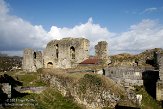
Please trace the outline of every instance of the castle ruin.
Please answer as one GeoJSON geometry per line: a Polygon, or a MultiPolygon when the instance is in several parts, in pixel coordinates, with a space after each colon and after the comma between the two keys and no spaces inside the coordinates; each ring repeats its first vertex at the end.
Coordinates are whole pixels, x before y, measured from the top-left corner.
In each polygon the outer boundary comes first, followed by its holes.
{"type": "MultiPolygon", "coordinates": [[[[43,53],[40,51],[35,51],[29,48],[24,50],[23,57],[23,62],[22,66],[23,70],[30,72],[35,72],[37,69],[42,68],[71,68],[76,66],[83,61],[89,58],[89,49],[90,43],[88,39],[82,38],[64,38],[60,40],[53,40],[48,43],[46,47],[43,51],[43,53]]],[[[95,47],[96,56],[100,59],[108,60],[107,47],[107,42],[103,41],[100,41],[95,47]]]]}
{"type": "Polygon", "coordinates": [[[99,59],[103,60],[104,63],[110,63],[110,61],[108,57],[108,43],[105,41],[100,41],[100,43],[99,41],[97,45],[95,45],[95,56],[99,59]]]}

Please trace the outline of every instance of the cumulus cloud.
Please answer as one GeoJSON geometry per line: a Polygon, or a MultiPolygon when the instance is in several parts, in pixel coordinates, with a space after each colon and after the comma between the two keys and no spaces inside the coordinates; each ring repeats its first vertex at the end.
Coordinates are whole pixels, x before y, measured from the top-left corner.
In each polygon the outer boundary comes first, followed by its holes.
{"type": "Polygon", "coordinates": [[[158,21],[146,19],[147,20],[143,20],[139,23],[135,25],[130,26],[129,31],[125,32],[124,32],[120,34],[116,37],[111,39],[111,48],[114,50],[120,51],[133,52],[138,52],[142,51],[146,49],[156,48],[163,48],[163,42],[162,44],[163,34],[163,26],[161,25],[159,25],[158,21]]]}
{"type": "Polygon", "coordinates": [[[94,24],[92,18],[90,18],[87,20],[89,21],[84,24],[77,25],[72,28],[59,28],[55,26],[52,26],[50,31],[48,33],[49,36],[55,38],[60,39],[64,37],[83,37],[89,39],[91,42],[91,50],[95,44],[97,44],[98,41],[103,40],[107,40],[111,38],[111,37],[115,35],[115,33],[113,33],[109,32],[107,28],[104,28],[102,27],[98,24],[94,24]]]}
{"type": "Polygon", "coordinates": [[[71,28],[67,28],[67,27],[60,28],[56,26],[55,25],[51,27],[50,31],[46,31],[41,25],[33,25],[29,22],[17,16],[11,15],[9,13],[9,9],[6,4],[3,0],[0,0],[0,51],[5,51],[5,53],[13,54],[12,53],[11,51],[16,54],[21,53],[19,52],[25,48],[43,49],[50,40],[56,39],[60,39],[66,37],[83,37],[89,39],[91,43],[91,51],[93,51],[94,45],[99,41],[104,40],[108,42],[109,44],[109,50],[111,54],[126,52],[135,53],[139,52],[143,50],[152,48],[159,47],[163,48],[162,37],[163,39],[163,25],[159,24],[159,21],[147,19],[141,21],[140,23],[133,25],[130,26],[128,31],[120,33],[114,33],[109,31],[106,27],[102,27],[98,24],[94,23],[92,18],[89,18],[87,22],[82,24],[79,24],[71,28]]]}
{"type": "Polygon", "coordinates": [[[3,0],[0,0],[0,13],[1,15],[5,14],[9,12],[9,8],[8,10],[7,5],[3,0]]]}
{"type": "Polygon", "coordinates": [[[26,21],[19,17],[8,14],[9,10],[7,6],[3,0],[0,0],[0,35],[0,49],[1,51],[16,50],[20,50],[27,47],[41,48],[44,43],[44,41],[46,41],[47,36],[47,32],[45,31],[41,25],[37,25],[33,26],[30,22],[26,21]]]}
{"type": "Polygon", "coordinates": [[[47,31],[40,25],[33,25],[29,22],[19,17],[12,15],[9,14],[9,9],[6,4],[3,0],[0,0],[0,10],[1,8],[0,15],[0,51],[19,51],[25,49],[23,48],[28,48],[41,49],[45,47],[48,42],[49,41],[53,39],[60,39],[66,37],[84,37],[89,39],[90,41],[91,39],[91,45],[95,45],[96,42],[100,40],[106,40],[110,37],[114,35],[115,34],[110,32],[106,29],[108,28],[103,28],[98,24],[94,24],[92,18],[89,18],[87,23],[77,25],[72,28],[68,28],[64,27],[65,28],[60,28],[56,26],[52,26],[50,30],[51,31],[47,31]]]}

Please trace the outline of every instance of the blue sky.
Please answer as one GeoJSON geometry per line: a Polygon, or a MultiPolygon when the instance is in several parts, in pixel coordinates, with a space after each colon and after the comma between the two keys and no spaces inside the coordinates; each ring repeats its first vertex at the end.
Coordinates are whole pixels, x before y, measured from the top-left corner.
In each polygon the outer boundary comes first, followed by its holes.
{"type": "Polygon", "coordinates": [[[100,24],[101,26],[109,28],[111,31],[116,32],[121,32],[126,31],[129,27],[131,25],[139,22],[143,19],[156,19],[160,20],[160,23],[163,23],[162,18],[163,20],[163,0],[6,0],[6,1],[11,9],[11,14],[16,15],[30,22],[35,25],[40,25],[40,24],[47,30],[49,30],[52,25],[56,25],[59,27],[72,27],[77,24],[83,23],[87,21],[89,17],[92,17],[94,22],[100,24]],[[145,10],[151,8],[157,8],[157,10],[152,10],[148,12],[144,12],[145,10]]]}
{"type": "Polygon", "coordinates": [[[98,41],[103,40],[108,41],[109,45],[109,52],[112,54],[122,53],[126,52],[131,53],[138,53],[146,49],[157,48],[155,47],[163,48],[163,44],[160,42],[163,38],[163,0],[0,0],[0,51],[12,54],[21,54],[24,48],[34,48],[35,50],[39,50],[45,48],[48,41],[55,39],[60,39],[64,37],[84,37],[90,40],[91,45],[90,50],[93,51],[93,47],[98,41]]]}

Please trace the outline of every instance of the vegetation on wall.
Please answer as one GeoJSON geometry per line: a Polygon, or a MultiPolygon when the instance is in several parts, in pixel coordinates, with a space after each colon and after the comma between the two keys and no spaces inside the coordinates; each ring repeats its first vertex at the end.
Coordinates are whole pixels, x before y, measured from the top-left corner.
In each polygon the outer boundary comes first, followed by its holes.
{"type": "Polygon", "coordinates": [[[102,88],[102,81],[99,77],[95,76],[97,75],[85,74],[83,78],[80,79],[78,83],[79,83],[79,89],[82,93],[86,93],[86,90],[89,88],[93,88],[93,90],[98,90],[101,86],[102,88]]]}
{"type": "Polygon", "coordinates": [[[144,87],[136,86],[136,90],[134,91],[138,94],[141,94],[142,95],[142,99],[140,108],[143,109],[162,109],[161,106],[160,106],[158,101],[157,101],[148,94],[144,87]]]}
{"type": "Polygon", "coordinates": [[[163,53],[163,50],[160,48],[156,48],[154,49],[150,49],[138,54],[131,54],[125,53],[116,55],[110,56],[112,64],[113,66],[113,64],[116,65],[120,65],[124,63],[124,65],[133,65],[133,63],[138,63],[138,65],[144,66],[148,65],[146,63],[147,58],[149,60],[153,60],[154,56],[154,52],[158,52],[159,51],[161,53],[163,53]]]}

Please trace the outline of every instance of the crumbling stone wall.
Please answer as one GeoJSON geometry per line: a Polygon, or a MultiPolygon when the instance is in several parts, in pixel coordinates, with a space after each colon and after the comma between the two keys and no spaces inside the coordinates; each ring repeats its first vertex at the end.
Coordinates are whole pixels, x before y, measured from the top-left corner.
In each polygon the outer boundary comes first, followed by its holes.
{"type": "Polygon", "coordinates": [[[111,67],[105,68],[105,75],[110,78],[117,82],[117,83],[122,85],[126,87],[134,86],[138,85],[136,86],[143,86],[142,71],[143,73],[144,69],[142,69],[134,67],[119,66],[117,67],[111,67]]]}
{"type": "Polygon", "coordinates": [[[100,43],[99,41],[97,45],[95,45],[95,56],[98,58],[103,60],[105,64],[106,62],[107,64],[111,62],[110,61],[108,57],[108,43],[105,41],[100,41],[100,43]]]}
{"type": "Polygon", "coordinates": [[[2,87],[3,94],[4,93],[6,93],[8,98],[11,98],[11,85],[8,83],[1,83],[2,87]]]}
{"type": "Polygon", "coordinates": [[[42,68],[43,66],[42,52],[41,51],[38,51],[34,52],[34,56],[36,53],[36,56],[34,58],[34,62],[36,69],[42,68]]]}
{"type": "Polygon", "coordinates": [[[42,56],[42,52],[40,51],[36,51],[36,52],[33,50],[29,48],[25,48],[27,49],[24,49],[23,58],[22,64],[22,68],[24,71],[31,72],[36,72],[36,70],[43,67],[42,56]]]}
{"type": "Polygon", "coordinates": [[[27,48],[24,50],[23,57],[22,67],[24,71],[33,72],[34,72],[38,69],[43,67],[46,68],[70,68],[76,66],[76,65],[89,57],[89,40],[88,40],[84,38],[64,38],[60,40],[53,40],[48,43],[46,48],[43,52],[43,56],[41,51],[35,51],[29,48],[27,48]]]}
{"type": "Polygon", "coordinates": [[[157,60],[156,58],[158,64],[159,72],[159,80],[156,85],[156,99],[160,101],[163,100],[163,54],[162,54],[158,52],[157,53],[157,57],[156,55],[157,60]]]}
{"type": "Polygon", "coordinates": [[[88,40],[84,38],[64,38],[60,40],[53,40],[48,43],[46,49],[44,51],[44,58],[43,56],[44,62],[44,68],[70,68],[76,65],[89,57],[89,40],[88,40]]]}
{"type": "Polygon", "coordinates": [[[34,54],[33,56],[34,50],[30,49],[31,48],[26,48],[25,50],[24,48],[23,58],[22,65],[22,69],[25,71],[31,72],[36,71],[36,68],[34,64],[34,54]]]}
{"type": "Polygon", "coordinates": [[[158,58],[157,56],[158,60],[159,73],[160,80],[163,81],[163,54],[158,54],[158,58]]]}
{"type": "MultiPolygon", "coordinates": [[[[40,52],[37,52],[33,50],[28,48],[24,50],[23,59],[23,63],[22,67],[24,71],[33,72],[40,68],[71,68],[76,66],[83,61],[89,58],[89,49],[90,43],[88,39],[82,38],[64,38],[60,40],[53,40],[48,43],[46,48],[44,49],[43,54],[39,51],[40,52]]],[[[96,54],[95,54],[98,59],[101,59],[102,64],[106,64],[110,63],[110,59],[108,57],[108,45],[106,41],[101,41],[95,46],[95,50],[96,54]]]]}

